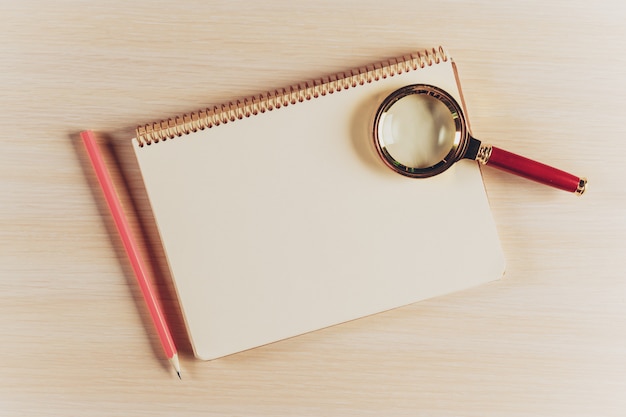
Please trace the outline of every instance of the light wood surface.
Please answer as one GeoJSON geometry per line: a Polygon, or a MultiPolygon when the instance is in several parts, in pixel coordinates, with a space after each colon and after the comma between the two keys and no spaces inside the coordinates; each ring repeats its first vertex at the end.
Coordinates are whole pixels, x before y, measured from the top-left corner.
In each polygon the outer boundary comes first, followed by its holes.
{"type": "Polygon", "coordinates": [[[306,2],[273,0],[217,2],[80,2],[2,2],[0,37],[0,330],[4,339],[0,365],[0,416],[198,416],[217,415],[556,416],[622,415],[626,410],[626,200],[624,152],[626,93],[626,6],[617,1],[536,1],[516,2],[462,1],[330,1],[306,2]],[[182,353],[183,381],[175,379],[164,357],[119,242],[112,229],[76,135],[85,128],[98,131],[118,184],[126,187],[125,202],[137,215],[132,224],[147,237],[144,247],[157,271],[165,268],[129,142],[134,125],[439,44],[447,46],[457,62],[475,136],[589,178],[589,191],[580,198],[491,170],[482,171],[507,260],[507,275],[496,283],[384,313],[211,362],[193,360],[166,274],[158,274],[156,279],[182,353]]]}

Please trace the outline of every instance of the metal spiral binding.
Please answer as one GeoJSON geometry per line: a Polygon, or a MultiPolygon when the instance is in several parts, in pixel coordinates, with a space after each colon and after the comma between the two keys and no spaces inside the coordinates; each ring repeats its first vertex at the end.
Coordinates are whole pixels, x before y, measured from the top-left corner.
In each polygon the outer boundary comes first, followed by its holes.
{"type": "Polygon", "coordinates": [[[136,130],[136,137],[140,146],[149,145],[195,132],[253,116],[282,107],[309,100],[382,79],[406,72],[448,61],[448,57],[443,47],[439,46],[405,56],[390,59],[368,66],[297,84],[286,88],[282,88],[209,108],[203,109],[163,120],[138,126],[136,130]]]}

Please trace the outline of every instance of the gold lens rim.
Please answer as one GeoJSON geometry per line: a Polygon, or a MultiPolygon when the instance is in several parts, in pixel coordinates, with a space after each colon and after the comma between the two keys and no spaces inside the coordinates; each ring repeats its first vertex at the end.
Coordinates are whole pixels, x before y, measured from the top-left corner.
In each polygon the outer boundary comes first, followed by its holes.
{"type": "Polygon", "coordinates": [[[468,147],[468,133],[464,114],[460,106],[452,96],[442,89],[428,84],[411,84],[396,90],[387,96],[379,106],[375,114],[372,130],[373,141],[378,155],[387,167],[398,173],[411,178],[424,178],[436,175],[448,169],[453,163],[462,158],[468,147]],[[455,124],[455,137],[451,149],[442,160],[431,166],[419,168],[406,166],[395,159],[388,151],[383,137],[381,120],[386,113],[398,100],[413,94],[425,94],[438,100],[444,104],[450,112],[455,124]]]}

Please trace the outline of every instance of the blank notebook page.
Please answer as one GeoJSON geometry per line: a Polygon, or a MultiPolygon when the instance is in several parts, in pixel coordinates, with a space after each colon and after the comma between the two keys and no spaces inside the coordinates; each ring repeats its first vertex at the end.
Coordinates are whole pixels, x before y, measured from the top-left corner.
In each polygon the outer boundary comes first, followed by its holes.
{"type": "Polygon", "coordinates": [[[213,359],[275,341],[501,278],[505,264],[476,161],[463,160],[437,178],[411,179],[392,172],[379,161],[371,142],[371,120],[380,101],[393,90],[409,84],[426,83],[445,89],[462,103],[451,59],[444,62],[400,74],[165,141],[142,146],[134,139],[136,154],[196,356],[203,359],[213,359]]]}

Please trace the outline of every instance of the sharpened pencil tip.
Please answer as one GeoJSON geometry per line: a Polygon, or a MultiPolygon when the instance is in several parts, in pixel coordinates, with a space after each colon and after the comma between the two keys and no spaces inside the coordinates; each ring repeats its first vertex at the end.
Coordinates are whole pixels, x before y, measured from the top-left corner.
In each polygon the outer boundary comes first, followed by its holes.
{"type": "Polygon", "coordinates": [[[171,363],[175,371],[179,378],[180,379],[182,380],[181,375],[181,371],[180,364],[178,358],[178,356],[175,352],[170,359],[170,363],[171,363]]]}

